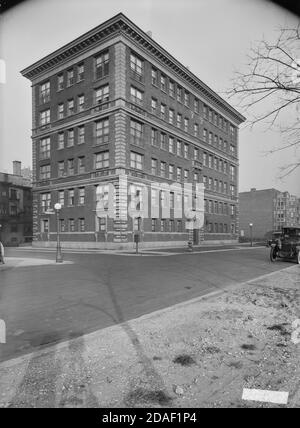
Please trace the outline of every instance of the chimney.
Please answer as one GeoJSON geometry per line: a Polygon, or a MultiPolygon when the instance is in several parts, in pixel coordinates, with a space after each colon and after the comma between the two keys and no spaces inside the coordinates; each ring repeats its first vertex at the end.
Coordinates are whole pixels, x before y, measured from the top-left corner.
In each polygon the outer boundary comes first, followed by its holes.
{"type": "Polygon", "coordinates": [[[19,161],[13,161],[13,174],[19,176],[23,175],[21,173],[21,162],[19,161]]]}
{"type": "Polygon", "coordinates": [[[146,35],[147,34],[151,39],[152,37],[152,31],[147,31],[146,35]]]}

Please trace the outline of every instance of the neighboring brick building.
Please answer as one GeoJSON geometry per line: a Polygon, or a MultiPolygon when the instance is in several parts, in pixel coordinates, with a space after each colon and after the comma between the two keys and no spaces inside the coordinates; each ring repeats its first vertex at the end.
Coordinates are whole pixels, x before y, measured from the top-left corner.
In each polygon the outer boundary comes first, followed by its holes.
{"type": "Polygon", "coordinates": [[[265,237],[266,233],[281,229],[284,226],[300,226],[300,213],[299,209],[300,203],[300,199],[293,195],[291,195],[287,192],[281,192],[275,189],[269,189],[257,190],[254,188],[249,192],[243,192],[239,193],[240,216],[240,233],[249,239],[250,234],[250,229],[249,224],[253,223],[253,239],[261,239],[265,237]]]}
{"type": "Polygon", "coordinates": [[[0,239],[5,246],[10,245],[18,245],[25,242],[31,242],[33,233],[32,230],[32,185],[30,180],[21,176],[21,163],[16,161],[15,160],[13,174],[0,173],[0,239]]]}
{"type": "Polygon", "coordinates": [[[198,217],[204,209],[194,205],[197,192],[201,195],[201,182],[205,185],[205,215],[204,227],[197,230],[195,222],[194,241],[207,240],[213,241],[236,240],[238,235],[238,125],[246,119],[174,58],[157,43],[121,13],[114,17],[22,71],[23,75],[32,81],[33,127],[34,237],[39,245],[54,245],[56,229],[55,216],[44,213],[58,201],[64,206],[60,214],[60,226],[64,245],[92,247],[127,246],[132,243],[134,230],[139,228],[144,245],[165,244],[183,244],[188,238],[185,215],[182,210],[185,199],[178,184],[191,183],[192,202],[198,217]],[[142,207],[136,203],[135,214],[128,217],[126,179],[128,183],[129,200],[142,199],[142,207]],[[98,208],[105,200],[116,218],[107,217],[105,209],[98,208]],[[114,198],[108,197],[109,183],[114,183],[114,198]],[[139,209],[143,210],[149,205],[149,215],[139,214],[139,209]],[[165,184],[173,185],[172,190],[159,188],[165,184]]]}

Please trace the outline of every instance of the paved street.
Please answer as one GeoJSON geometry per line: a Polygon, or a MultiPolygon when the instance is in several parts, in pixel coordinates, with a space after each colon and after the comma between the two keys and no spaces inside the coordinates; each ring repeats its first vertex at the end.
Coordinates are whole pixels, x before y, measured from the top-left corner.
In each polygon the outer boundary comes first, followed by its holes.
{"type": "MultiPolygon", "coordinates": [[[[171,255],[167,257],[155,256],[138,256],[103,254],[84,254],[64,253],[64,259],[74,263],[61,265],[46,265],[10,268],[0,271],[0,318],[5,320],[7,328],[7,343],[0,347],[2,361],[39,349],[45,346],[128,320],[216,290],[238,282],[243,282],[274,271],[290,266],[290,263],[279,262],[271,264],[269,260],[269,250],[265,248],[244,248],[217,250],[209,249],[205,252],[190,254],[171,255]]],[[[9,249],[6,253],[7,257],[54,259],[55,253],[51,252],[23,249],[9,249]]]]}

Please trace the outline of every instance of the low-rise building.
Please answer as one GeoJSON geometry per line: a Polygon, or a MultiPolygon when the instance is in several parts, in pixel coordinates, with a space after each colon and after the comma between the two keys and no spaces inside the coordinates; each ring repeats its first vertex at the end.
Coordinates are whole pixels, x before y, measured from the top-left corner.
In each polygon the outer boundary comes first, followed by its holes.
{"type": "Polygon", "coordinates": [[[22,176],[21,173],[21,163],[17,161],[14,161],[13,166],[13,174],[4,173],[0,172],[0,239],[4,246],[17,245],[27,242],[31,242],[32,238],[32,187],[31,180],[22,176]]]}
{"type": "Polygon", "coordinates": [[[240,218],[240,237],[250,238],[250,224],[252,224],[252,234],[254,239],[261,239],[265,238],[267,234],[275,230],[279,230],[283,227],[288,226],[293,227],[300,226],[300,198],[286,191],[282,192],[273,188],[258,190],[253,188],[248,192],[243,192],[239,193],[240,218]]]}

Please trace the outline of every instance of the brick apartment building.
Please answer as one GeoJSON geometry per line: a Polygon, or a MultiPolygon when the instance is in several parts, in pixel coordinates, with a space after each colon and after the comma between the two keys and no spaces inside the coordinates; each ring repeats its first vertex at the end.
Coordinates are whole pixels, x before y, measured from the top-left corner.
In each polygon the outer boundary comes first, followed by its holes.
{"type": "Polygon", "coordinates": [[[286,192],[281,192],[275,189],[269,189],[257,190],[254,188],[247,192],[243,192],[239,193],[240,214],[240,232],[244,231],[244,236],[249,239],[250,231],[249,224],[253,223],[253,238],[261,239],[265,237],[266,233],[280,229],[285,226],[295,227],[296,226],[300,227],[300,198],[297,197],[286,192]]]}
{"type": "Polygon", "coordinates": [[[194,230],[194,241],[232,241],[238,238],[238,126],[246,119],[174,58],[148,35],[122,14],[119,14],[25,69],[21,74],[32,81],[33,129],[33,162],[34,240],[40,245],[53,245],[56,238],[56,220],[48,211],[58,202],[62,204],[59,221],[62,240],[65,246],[103,247],[132,245],[135,230],[139,230],[144,245],[184,244],[188,239],[186,214],[183,205],[190,197],[184,195],[179,186],[189,182],[191,188],[191,203],[197,215],[205,210],[205,223],[194,230]],[[197,208],[197,191],[201,195],[201,182],[205,187],[205,202],[197,208]],[[129,203],[135,204],[134,215],[128,215],[127,208],[129,203]],[[106,214],[111,207],[115,217],[106,214]],[[147,205],[149,215],[144,214],[147,205]]]}
{"type": "Polygon", "coordinates": [[[22,176],[21,163],[17,161],[13,161],[13,174],[1,173],[0,171],[0,240],[5,246],[14,245],[18,245],[25,242],[31,242],[32,238],[32,185],[30,180],[22,176]]]}

